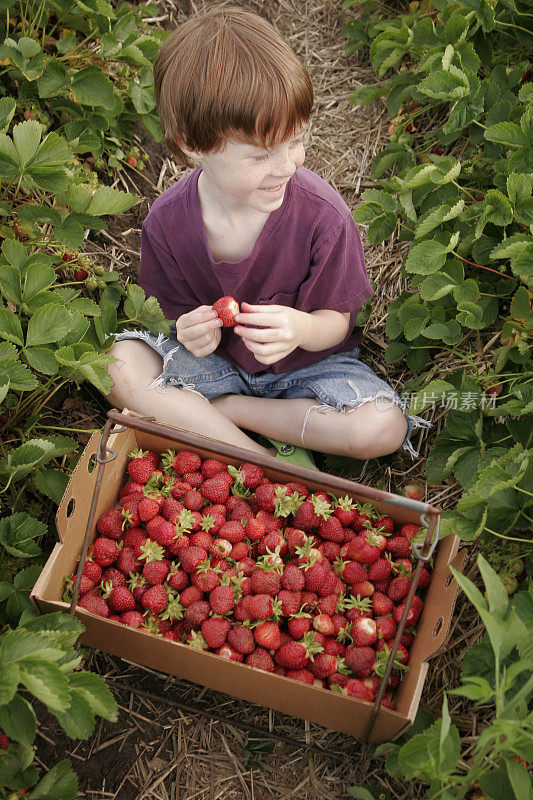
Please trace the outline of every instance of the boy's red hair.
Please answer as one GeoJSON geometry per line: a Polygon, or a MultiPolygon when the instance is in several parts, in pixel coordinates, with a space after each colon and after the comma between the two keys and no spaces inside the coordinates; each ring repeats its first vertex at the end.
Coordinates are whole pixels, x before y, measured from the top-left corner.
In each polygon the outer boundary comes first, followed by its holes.
{"type": "Polygon", "coordinates": [[[219,7],[185,21],[167,38],[157,58],[154,68],[154,82],[155,96],[167,146],[178,161],[188,166],[193,166],[179,145],[203,152],[221,149],[229,137],[269,147],[291,136],[298,127],[309,119],[313,102],[313,90],[309,76],[292,50],[268,22],[255,14],[236,7],[219,7]]]}

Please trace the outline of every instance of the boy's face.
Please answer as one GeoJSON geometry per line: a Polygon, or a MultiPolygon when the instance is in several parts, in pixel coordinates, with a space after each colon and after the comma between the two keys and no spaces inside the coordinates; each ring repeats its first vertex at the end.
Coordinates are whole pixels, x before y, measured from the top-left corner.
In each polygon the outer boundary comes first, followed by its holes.
{"type": "Polygon", "coordinates": [[[304,137],[308,125],[303,125],[290,139],[275,145],[268,150],[262,146],[233,139],[229,139],[221,151],[201,154],[200,164],[203,170],[203,188],[229,209],[240,211],[251,208],[268,214],[280,207],[283,201],[286,185],[294,173],[303,163],[305,158],[304,137]]]}

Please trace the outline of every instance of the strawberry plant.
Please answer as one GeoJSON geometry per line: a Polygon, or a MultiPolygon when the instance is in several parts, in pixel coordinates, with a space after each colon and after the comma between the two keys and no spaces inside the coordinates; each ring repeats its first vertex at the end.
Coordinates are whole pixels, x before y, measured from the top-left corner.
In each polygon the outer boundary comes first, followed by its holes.
{"type": "Polygon", "coordinates": [[[393,121],[389,129],[390,143],[373,159],[371,174],[381,187],[365,191],[353,217],[367,228],[368,241],[376,244],[390,237],[408,243],[403,268],[409,287],[389,305],[386,330],[390,342],[384,353],[388,364],[403,362],[416,374],[405,388],[413,392],[412,411],[438,404],[450,410],[427,459],[427,480],[435,483],[453,475],[466,490],[455,510],[444,513],[444,526],[468,540],[487,533],[506,536],[527,531],[531,523],[531,364],[533,229],[533,98],[526,57],[533,41],[525,5],[435,1],[431,6],[411,4],[406,13],[394,14],[368,0],[360,4],[349,0],[343,6],[363,11],[344,28],[349,50],[368,45],[370,59],[380,83],[355,89],[350,101],[360,106],[384,96],[393,121]],[[496,328],[499,340],[490,370],[480,375],[475,360],[496,328]],[[449,352],[464,366],[436,380],[432,360],[438,352],[449,352]],[[469,401],[464,409],[456,403],[458,397],[469,401]],[[505,67],[497,53],[506,53],[505,67]]]}
{"type": "Polygon", "coordinates": [[[522,589],[511,601],[498,575],[480,554],[477,562],[485,585],[485,597],[470,580],[452,570],[455,578],[483,620],[487,631],[482,641],[469,649],[463,662],[462,685],[444,695],[441,718],[403,744],[389,744],[378,747],[376,752],[388,754],[387,769],[390,774],[408,779],[419,778],[429,786],[425,797],[429,800],[440,798],[459,800],[468,796],[473,788],[479,788],[486,800],[512,799],[521,800],[531,797],[531,784],[526,763],[530,761],[533,734],[528,706],[533,692],[533,652],[530,633],[533,610],[533,593],[530,587],[522,589]],[[495,709],[494,716],[482,731],[474,747],[463,754],[459,730],[453,723],[449,711],[448,696],[463,697],[479,706],[490,703],[495,709]]]}

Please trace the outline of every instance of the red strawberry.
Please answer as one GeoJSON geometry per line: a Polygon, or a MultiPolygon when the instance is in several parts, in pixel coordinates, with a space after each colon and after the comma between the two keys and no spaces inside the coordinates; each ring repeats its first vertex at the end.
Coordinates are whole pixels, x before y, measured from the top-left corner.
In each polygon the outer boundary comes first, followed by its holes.
{"type": "Polygon", "coordinates": [[[252,632],[249,628],[239,625],[229,631],[227,635],[228,644],[234,649],[244,655],[247,655],[253,652],[255,648],[255,641],[252,632]]]}
{"type": "Polygon", "coordinates": [[[407,539],[411,540],[419,534],[420,530],[420,526],[412,523],[407,523],[401,527],[399,532],[400,536],[406,537],[407,539]]]}
{"type": "Polygon", "coordinates": [[[352,586],[366,580],[367,578],[367,574],[363,566],[358,561],[350,561],[345,563],[342,569],[341,574],[344,581],[348,584],[352,586]]]}
{"type": "Polygon", "coordinates": [[[273,512],[277,498],[275,490],[282,484],[273,483],[269,483],[260,484],[256,489],[255,494],[256,500],[262,510],[273,512]]]}
{"type": "Polygon", "coordinates": [[[431,575],[429,571],[424,567],[422,567],[420,572],[418,585],[418,589],[422,590],[427,587],[430,583],[431,579],[431,575]]]}
{"type": "Polygon", "coordinates": [[[374,700],[373,693],[369,687],[365,685],[363,681],[357,678],[349,678],[346,682],[343,691],[344,694],[355,699],[370,702],[374,700]]]}
{"type": "Polygon", "coordinates": [[[323,648],[316,642],[313,634],[310,632],[305,634],[302,641],[290,641],[282,645],[276,652],[274,657],[276,664],[291,670],[303,669],[306,665],[308,658],[312,658],[316,654],[322,651],[323,648]]]}
{"type": "MultiPolygon", "coordinates": [[[[416,594],[413,598],[407,615],[406,624],[409,627],[416,625],[417,622],[423,609],[423,602],[416,594]]],[[[399,624],[405,608],[405,603],[402,603],[394,608],[393,616],[396,623],[399,624]]]]}
{"type": "Polygon", "coordinates": [[[180,549],[179,556],[182,569],[189,573],[194,571],[198,568],[199,564],[207,558],[207,554],[206,550],[200,547],[188,546],[180,549]]]}
{"type": "Polygon", "coordinates": [[[176,455],[173,462],[173,469],[180,475],[197,471],[201,468],[201,459],[199,455],[190,451],[185,450],[181,450],[176,455]]]}
{"type": "Polygon", "coordinates": [[[163,498],[159,496],[159,498],[145,496],[140,501],[137,509],[140,520],[146,522],[159,514],[160,509],[163,501],[163,498]]]}
{"type": "Polygon", "coordinates": [[[374,620],[364,617],[360,617],[355,619],[352,624],[351,635],[354,645],[358,647],[366,647],[374,644],[377,640],[376,624],[374,620]]]}
{"type": "Polygon", "coordinates": [[[275,622],[267,621],[258,625],[254,630],[254,638],[257,644],[267,650],[276,650],[280,647],[281,643],[280,631],[278,626],[275,622]]]}
{"type": "Polygon", "coordinates": [[[288,617],[297,613],[301,605],[301,591],[291,591],[283,589],[277,594],[277,599],[281,604],[281,611],[284,616],[288,617]]]}
{"type": "Polygon", "coordinates": [[[215,458],[207,458],[202,462],[201,469],[202,473],[206,479],[213,478],[216,474],[227,471],[227,465],[226,463],[215,458]]]}
{"type": "Polygon", "coordinates": [[[181,593],[180,597],[180,601],[183,606],[187,607],[198,601],[203,597],[203,594],[199,588],[191,585],[186,587],[181,593]]]}
{"type": "Polygon", "coordinates": [[[261,647],[258,647],[246,657],[245,662],[248,665],[271,673],[275,672],[275,664],[269,652],[261,647]]]}
{"type": "Polygon", "coordinates": [[[191,487],[197,489],[201,486],[204,481],[204,477],[201,471],[197,471],[184,473],[183,477],[185,481],[189,483],[191,487]]]}
{"type": "Polygon", "coordinates": [[[305,576],[303,571],[295,565],[287,564],[285,567],[281,577],[281,584],[284,589],[292,591],[301,591],[305,585],[305,576]]]}
{"type": "Polygon", "coordinates": [[[376,657],[373,647],[365,646],[360,647],[349,645],[346,650],[345,660],[347,665],[358,678],[367,678],[372,674],[376,657]]]}
{"type": "Polygon", "coordinates": [[[274,597],[277,595],[281,587],[281,582],[280,575],[275,571],[270,571],[266,569],[260,569],[258,568],[253,571],[251,575],[251,588],[253,593],[257,595],[265,594],[274,597]]]}
{"type": "Polygon", "coordinates": [[[222,525],[218,532],[219,537],[228,541],[233,544],[243,541],[246,536],[246,529],[238,520],[230,520],[222,525]]]}
{"type": "Polygon", "coordinates": [[[387,516],[380,516],[374,523],[375,529],[380,531],[385,534],[392,534],[394,530],[394,522],[391,517],[387,516]]]}
{"type": "Polygon", "coordinates": [[[183,496],[186,491],[192,488],[191,484],[187,482],[182,480],[183,481],[178,481],[172,486],[171,493],[173,498],[179,501],[183,496]]]}
{"type": "Polygon", "coordinates": [[[409,591],[412,581],[410,577],[398,576],[391,581],[388,591],[388,596],[394,603],[398,603],[406,597],[409,591]]]}
{"type": "Polygon", "coordinates": [[[230,646],[230,645],[226,644],[221,647],[215,650],[214,652],[221,657],[227,660],[233,661],[242,662],[244,659],[242,654],[235,650],[230,646]]]}
{"type": "Polygon", "coordinates": [[[142,451],[134,451],[130,455],[134,456],[127,466],[127,471],[134,482],[141,484],[146,484],[153,472],[154,468],[152,459],[146,457],[146,452],[142,451]]]}
{"type": "Polygon", "coordinates": [[[339,519],[343,527],[347,527],[352,524],[356,517],[356,510],[354,501],[346,495],[344,498],[340,498],[336,500],[334,511],[335,516],[339,519]]]}
{"type": "Polygon", "coordinates": [[[138,495],[130,495],[123,498],[119,501],[122,507],[123,524],[133,527],[139,526],[141,522],[141,519],[139,515],[138,508],[142,498],[138,495]]]}
{"type": "Polygon", "coordinates": [[[139,611],[133,610],[131,611],[127,611],[121,614],[121,622],[133,628],[140,628],[143,622],[143,615],[139,611]]]}
{"type": "Polygon", "coordinates": [[[209,597],[209,603],[214,613],[220,615],[228,614],[235,606],[235,596],[233,588],[229,586],[220,585],[211,590],[209,597]]]}
{"type": "Polygon", "coordinates": [[[351,526],[356,533],[363,531],[367,526],[371,524],[371,519],[367,514],[363,513],[356,509],[356,513],[354,521],[351,524],[351,526]]]}
{"type": "Polygon", "coordinates": [[[224,327],[231,327],[236,324],[235,315],[239,313],[240,309],[239,303],[231,296],[223,296],[214,303],[212,307],[222,321],[224,327]]]}
{"type": "Polygon", "coordinates": [[[167,580],[168,584],[176,591],[180,592],[184,589],[189,585],[189,579],[187,573],[183,570],[177,567],[173,564],[167,580]]]}
{"type": "Polygon", "coordinates": [[[94,561],[102,567],[110,566],[115,560],[119,553],[120,547],[115,540],[104,537],[98,537],[94,542],[91,548],[91,553],[94,561]]]}
{"type": "Polygon", "coordinates": [[[252,619],[257,620],[265,620],[272,616],[273,612],[272,597],[267,594],[257,594],[255,595],[251,595],[247,597],[247,609],[252,619]]]}
{"type": "Polygon", "coordinates": [[[157,615],[162,613],[166,607],[168,600],[167,592],[166,591],[162,584],[156,584],[145,591],[142,596],[141,601],[143,607],[157,615]]]}
{"type": "Polygon", "coordinates": [[[79,606],[92,613],[104,617],[109,617],[109,608],[105,600],[100,596],[90,592],[83,595],[78,601],[78,606],[79,606]]]}
{"type": "Polygon", "coordinates": [[[318,529],[318,533],[322,538],[333,542],[340,543],[344,542],[344,531],[341,522],[335,515],[320,523],[318,529]]]}
{"type": "Polygon", "coordinates": [[[111,584],[113,588],[126,585],[126,578],[123,572],[118,569],[114,567],[109,567],[102,571],[101,582],[102,580],[102,585],[111,584]]]}
{"type": "Polygon", "coordinates": [[[227,480],[223,478],[224,473],[220,473],[206,479],[202,484],[200,488],[200,492],[205,499],[212,503],[225,503],[229,497],[229,486],[227,480]]]}
{"type": "Polygon", "coordinates": [[[392,612],[394,608],[394,603],[388,596],[380,592],[375,591],[372,597],[372,606],[375,617],[383,616],[392,612]]]}
{"type": "Polygon", "coordinates": [[[418,484],[407,484],[404,488],[404,493],[407,498],[419,501],[423,501],[425,492],[423,487],[418,484]]]}
{"type": "Polygon", "coordinates": [[[303,616],[297,615],[288,620],[287,626],[289,633],[293,639],[299,640],[311,629],[311,620],[309,615],[303,616]]]}
{"type": "Polygon", "coordinates": [[[126,575],[139,572],[141,567],[141,563],[135,556],[133,548],[127,547],[123,547],[117,557],[116,564],[119,570],[126,575]]]}
{"type": "Polygon", "coordinates": [[[99,518],[96,525],[97,530],[100,535],[111,539],[118,540],[122,537],[123,531],[122,525],[124,521],[121,508],[113,508],[103,513],[99,518]]]}
{"type": "Polygon", "coordinates": [[[143,569],[142,573],[147,582],[152,585],[163,584],[167,577],[170,571],[169,564],[164,560],[162,561],[151,561],[146,563],[143,569]]]}
{"type": "Polygon", "coordinates": [[[84,565],[83,574],[88,578],[95,584],[99,582],[101,578],[102,574],[102,567],[90,558],[88,557],[84,565]]]}
{"type": "Polygon", "coordinates": [[[397,627],[396,623],[391,616],[379,616],[375,618],[376,625],[376,629],[379,639],[388,640],[393,639],[396,633],[397,627]]]}
{"type": "Polygon", "coordinates": [[[370,564],[368,571],[368,579],[373,582],[386,580],[390,577],[391,571],[391,564],[389,560],[385,558],[379,558],[378,560],[370,564]]]}
{"type": "Polygon", "coordinates": [[[134,596],[128,588],[124,586],[119,586],[112,589],[112,590],[107,598],[107,602],[110,609],[116,612],[121,613],[128,611],[132,611],[135,609],[136,603],[134,596]]]}
{"type": "Polygon", "coordinates": [[[231,624],[228,620],[221,617],[214,616],[204,621],[201,625],[201,630],[205,640],[210,648],[215,649],[222,647],[226,641],[227,635],[231,628],[231,624]]]}
{"type": "Polygon", "coordinates": [[[192,489],[186,491],[183,496],[182,501],[185,508],[191,511],[201,511],[204,505],[204,499],[201,493],[196,489],[192,489]]]}
{"type": "Polygon", "coordinates": [[[236,472],[235,477],[236,481],[252,491],[254,491],[260,484],[264,476],[263,470],[260,467],[249,462],[243,462],[239,470],[236,472]]]}
{"type": "Polygon", "coordinates": [[[307,591],[315,592],[319,593],[324,586],[326,581],[328,580],[328,575],[330,571],[324,564],[315,564],[305,571],[304,575],[305,577],[305,587],[307,591]]]}
{"type": "Polygon", "coordinates": [[[309,669],[314,676],[320,679],[326,678],[337,671],[338,660],[336,655],[330,654],[324,652],[316,655],[313,662],[310,664],[309,669]]]}
{"type": "MultiPolygon", "coordinates": [[[[185,621],[193,628],[199,629],[203,622],[209,617],[210,611],[210,607],[208,602],[201,600],[192,603],[187,607],[185,608],[184,617],[185,621]]],[[[179,600],[183,603],[183,592],[179,600]]]]}
{"type": "Polygon", "coordinates": [[[395,558],[408,558],[411,554],[411,544],[409,538],[400,534],[399,536],[395,536],[389,539],[387,543],[387,548],[395,558]]]}
{"type": "Polygon", "coordinates": [[[182,511],[184,507],[182,503],[178,500],[172,497],[168,498],[167,496],[164,500],[161,506],[160,511],[161,515],[168,521],[173,514],[178,514],[182,511]]]}
{"type": "Polygon", "coordinates": [[[311,685],[315,684],[315,677],[309,670],[305,669],[301,669],[297,670],[287,670],[285,674],[287,677],[297,681],[311,685]]]}

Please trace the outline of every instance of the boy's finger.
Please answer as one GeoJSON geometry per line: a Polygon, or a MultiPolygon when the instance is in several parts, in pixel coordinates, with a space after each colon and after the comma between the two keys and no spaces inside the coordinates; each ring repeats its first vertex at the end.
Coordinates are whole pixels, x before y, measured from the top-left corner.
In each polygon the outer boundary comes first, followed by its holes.
{"type": "Polygon", "coordinates": [[[205,335],[214,331],[222,326],[222,321],[218,318],[208,320],[204,322],[200,322],[195,325],[189,326],[187,330],[187,335],[189,339],[194,340],[198,339],[205,335]]]}
{"type": "Polygon", "coordinates": [[[269,328],[263,329],[245,328],[235,327],[234,332],[244,340],[259,342],[269,342],[277,340],[277,329],[269,328]]]}
{"type": "Polygon", "coordinates": [[[207,306],[196,309],[183,317],[183,327],[190,327],[209,320],[219,320],[218,315],[210,307],[207,306]]]}

